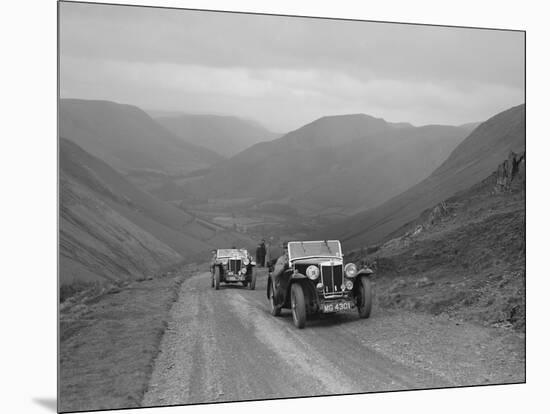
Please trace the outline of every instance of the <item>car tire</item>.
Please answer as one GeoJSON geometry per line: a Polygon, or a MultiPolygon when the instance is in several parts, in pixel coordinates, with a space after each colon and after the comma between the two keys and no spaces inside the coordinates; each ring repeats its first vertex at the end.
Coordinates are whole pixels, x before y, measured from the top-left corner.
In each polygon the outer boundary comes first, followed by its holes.
{"type": "Polygon", "coordinates": [[[214,271],[214,284],[215,290],[218,290],[220,286],[220,282],[221,278],[220,270],[218,266],[217,265],[214,271]]]}
{"type": "Polygon", "coordinates": [[[360,318],[369,318],[371,312],[372,304],[372,288],[370,280],[366,277],[361,277],[359,281],[357,301],[357,306],[360,318]]]}
{"type": "Polygon", "coordinates": [[[275,303],[275,290],[273,281],[271,280],[269,287],[269,291],[270,311],[271,315],[275,316],[279,316],[281,312],[281,307],[277,306],[275,303]]]}
{"type": "Polygon", "coordinates": [[[291,287],[291,307],[294,325],[299,329],[303,329],[305,327],[306,317],[306,310],[304,292],[302,287],[300,283],[293,283],[291,287]]]}
{"type": "Polygon", "coordinates": [[[214,278],[214,272],[211,272],[211,286],[213,289],[215,285],[214,278]]]}
{"type": "Polygon", "coordinates": [[[255,290],[256,280],[256,270],[254,269],[252,269],[251,280],[250,279],[250,284],[249,286],[250,290],[255,290]]]}

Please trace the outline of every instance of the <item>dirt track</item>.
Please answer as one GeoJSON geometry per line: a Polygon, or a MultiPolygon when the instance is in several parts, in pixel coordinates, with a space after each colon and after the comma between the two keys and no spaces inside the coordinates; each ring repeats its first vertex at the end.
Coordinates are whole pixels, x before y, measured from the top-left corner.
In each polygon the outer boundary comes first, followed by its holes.
{"type": "Polygon", "coordinates": [[[208,273],[199,273],[181,285],[178,301],[174,304],[168,325],[147,391],[142,402],[143,406],[244,400],[379,391],[496,383],[523,382],[525,358],[524,337],[514,332],[495,328],[487,329],[441,317],[379,309],[375,306],[370,320],[360,320],[355,312],[308,320],[305,330],[295,330],[289,310],[283,310],[281,317],[271,317],[265,292],[266,275],[259,276],[255,292],[237,286],[223,286],[217,291],[211,288],[208,273]]]}

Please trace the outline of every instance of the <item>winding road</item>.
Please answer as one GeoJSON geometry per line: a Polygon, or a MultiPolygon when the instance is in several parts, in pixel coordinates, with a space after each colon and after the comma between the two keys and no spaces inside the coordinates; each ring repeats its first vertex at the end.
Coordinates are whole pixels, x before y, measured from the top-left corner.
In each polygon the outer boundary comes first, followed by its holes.
{"type": "Polygon", "coordinates": [[[181,285],[178,299],[174,304],[142,405],[148,406],[278,398],[441,387],[506,382],[520,382],[524,381],[522,343],[515,336],[443,318],[374,308],[370,319],[359,319],[356,312],[318,317],[308,321],[304,330],[296,330],[289,310],[284,310],[280,317],[271,317],[266,296],[266,273],[260,273],[255,292],[239,286],[224,285],[217,291],[210,287],[210,273],[199,273],[190,277],[181,285]]]}

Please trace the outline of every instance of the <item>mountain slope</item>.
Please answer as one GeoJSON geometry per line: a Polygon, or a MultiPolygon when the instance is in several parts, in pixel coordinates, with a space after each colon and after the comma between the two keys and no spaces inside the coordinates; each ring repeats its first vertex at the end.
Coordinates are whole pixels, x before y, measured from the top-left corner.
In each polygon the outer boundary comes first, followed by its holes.
{"type": "Polygon", "coordinates": [[[209,149],[224,157],[230,157],[259,142],[275,139],[279,135],[269,131],[259,124],[232,116],[204,115],[180,114],[178,115],[157,117],[155,120],[175,135],[186,142],[201,146],[209,149]]]}
{"type": "Polygon", "coordinates": [[[94,194],[83,187],[62,172],[60,176],[61,199],[60,216],[60,282],[64,284],[78,281],[115,280],[144,277],[165,266],[181,261],[183,257],[166,244],[160,241],[99,200],[94,194]]]}
{"type": "Polygon", "coordinates": [[[106,163],[91,155],[69,140],[60,137],[59,164],[60,168],[60,276],[62,283],[77,280],[119,279],[140,277],[182,260],[205,257],[211,248],[236,244],[250,248],[252,244],[248,238],[197,218],[138,189],[106,163]]]}
{"type": "Polygon", "coordinates": [[[426,177],[451,151],[465,136],[465,131],[458,127],[432,125],[414,128],[411,124],[390,124],[381,119],[361,114],[321,118],[276,140],[257,144],[215,167],[202,179],[189,184],[186,188],[205,197],[250,197],[260,200],[284,201],[295,206],[309,206],[320,211],[329,208],[363,208],[373,206],[402,191],[426,177]]]}
{"type": "Polygon", "coordinates": [[[210,150],[183,141],[165,129],[143,111],[135,106],[118,104],[113,102],[70,99],[61,99],[59,107],[59,122],[60,136],[66,137],[76,143],[89,153],[105,161],[118,170],[126,172],[140,169],[176,173],[187,172],[206,167],[219,160],[220,156],[210,150]]]}
{"type": "Polygon", "coordinates": [[[500,160],[505,159],[510,151],[521,152],[525,150],[525,105],[519,105],[496,115],[478,126],[449,156],[429,177],[401,194],[375,208],[355,215],[325,230],[322,234],[329,234],[333,237],[338,237],[345,242],[347,249],[381,241],[390,233],[417,216],[420,212],[459,191],[467,188],[489,175],[500,160]]]}
{"type": "Polygon", "coordinates": [[[513,327],[523,332],[525,328],[525,154],[512,154],[487,178],[433,206],[395,232],[390,240],[377,248],[371,247],[369,255],[363,248],[349,254],[347,258],[359,262],[366,261],[376,266],[377,299],[383,307],[395,307],[438,314],[444,312],[461,320],[467,320],[489,325],[513,327]]]}

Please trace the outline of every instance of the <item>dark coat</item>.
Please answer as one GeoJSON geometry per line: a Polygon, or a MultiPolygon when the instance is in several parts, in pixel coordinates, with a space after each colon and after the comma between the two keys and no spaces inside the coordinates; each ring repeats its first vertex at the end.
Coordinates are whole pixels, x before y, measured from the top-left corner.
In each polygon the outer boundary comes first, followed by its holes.
{"type": "Polygon", "coordinates": [[[256,249],[256,261],[258,265],[260,265],[262,261],[261,247],[259,245],[256,249]]]}

